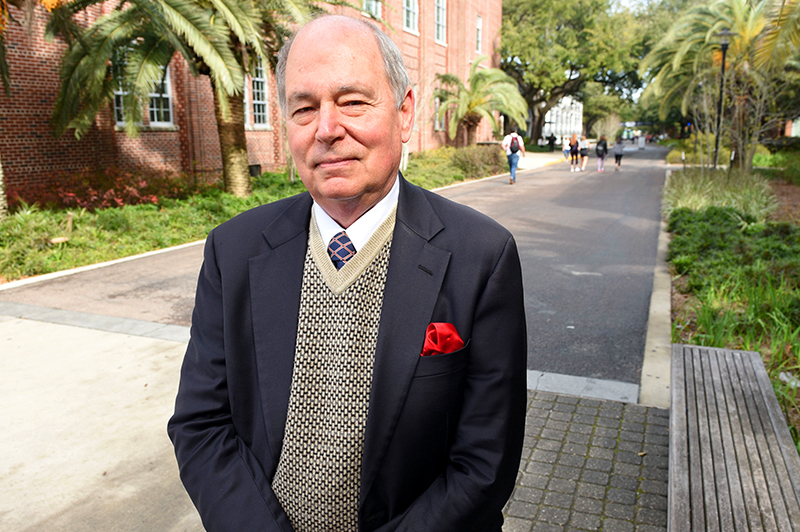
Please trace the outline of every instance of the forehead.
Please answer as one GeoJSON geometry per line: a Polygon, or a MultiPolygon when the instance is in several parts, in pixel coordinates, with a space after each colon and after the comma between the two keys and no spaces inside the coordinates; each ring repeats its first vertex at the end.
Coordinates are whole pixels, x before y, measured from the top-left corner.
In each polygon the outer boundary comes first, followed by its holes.
{"type": "Polygon", "coordinates": [[[311,23],[302,29],[293,42],[286,62],[286,75],[287,93],[297,82],[328,82],[336,79],[339,84],[369,83],[377,76],[384,77],[383,61],[375,36],[360,24],[342,17],[327,17],[311,23]]]}

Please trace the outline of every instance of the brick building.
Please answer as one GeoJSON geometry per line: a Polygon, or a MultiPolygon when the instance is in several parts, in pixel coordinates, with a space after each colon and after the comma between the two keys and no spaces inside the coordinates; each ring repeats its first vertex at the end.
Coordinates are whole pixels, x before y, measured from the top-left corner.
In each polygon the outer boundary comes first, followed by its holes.
{"type": "MultiPolygon", "coordinates": [[[[60,59],[66,47],[63,42],[46,42],[42,36],[46,18],[43,10],[38,12],[30,32],[20,25],[11,24],[6,29],[7,56],[11,76],[10,97],[0,91],[0,157],[7,191],[25,191],[28,186],[46,183],[59,173],[75,171],[88,167],[99,168],[116,165],[124,169],[174,173],[191,172],[219,174],[222,166],[210,82],[207,77],[192,77],[182,58],[176,56],[170,64],[161,92],[151,95],[150,108],[144,112],[143,127],[139,138],[128,138],[124,132],[118,100],[99,114],[92,129],[79,141],[68,131],[61,139],[52,135],[51,116],[59,85],[58,71],[60,59]]],[[[399,44],[417,95],[417,117],[414,133],[408,147],[411,152],[439,147],[449,142],[442,124],[435,119],[437,104],[432,98],[435,74],[451,72],[466,80],[472,61],[479,55],[490,55],[484,66],[498,67],[502,0],[390,0],[384,4],[374,0],[363,0],[363,10],[386,20],[383,29],[399,44]]],[[[283,128],[272,74],[260,68],[246,83],[246,109],[248,158],[251,165],[258,165],[264,170],[285,166],[283,128]]],[[[491,140],[491,128],[484,122],[479,130],[478,140],[491,140]]],[[[334,7],[331,11],[357,17],[366,15],[353,9],[334,7]]],[[[101,13],[102,7],[83,15],[82,23],[88,24],[101,13]]],[[[23,16],[12,8],[12,13],[18,21],[23,16]]]]}

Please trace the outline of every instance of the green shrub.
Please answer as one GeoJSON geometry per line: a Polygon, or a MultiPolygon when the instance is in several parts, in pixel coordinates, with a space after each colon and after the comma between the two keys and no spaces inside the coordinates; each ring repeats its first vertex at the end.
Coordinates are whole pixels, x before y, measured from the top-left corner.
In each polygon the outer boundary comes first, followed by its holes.
{"type": "Polygon", "coordinates": [[[488,146],[472,146],[456,150],[451,156],[452,163],[463,172],[467,179],[471,179],[494,175],[501,173],[507,170],[508,161],[505,153],[499,146],[493,145],[488,146]]]}
{"type": "Polygon", "coordinates": [[[672,172],[662,194],[662,210],[667,218],[673,210],[685,208],[697,211],[713,206],[730,208],[742,213],[744,217],[740,222],[746,224],[765,221],[777,207],[777,199],[772,191],[767,178],[757,173],[748,173],[734,169],[730,174],[725,170],[715,170],[695,168],[687,168],[687,170],[672,172]]]}

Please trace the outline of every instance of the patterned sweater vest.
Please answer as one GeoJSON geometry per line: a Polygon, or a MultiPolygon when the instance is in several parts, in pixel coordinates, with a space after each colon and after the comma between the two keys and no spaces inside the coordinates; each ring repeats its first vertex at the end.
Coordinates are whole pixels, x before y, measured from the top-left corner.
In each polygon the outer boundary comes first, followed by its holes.
{"type": "Polygon", "coordinates": [[[395,217],[394,210],[364,247],[339,271],[333,266],[312,215],[302,286],[293,373],[283,445],[272,487],[296,532],[345,532],[358,530],[358,509],[364,439],[376,346],[395,217]]]}

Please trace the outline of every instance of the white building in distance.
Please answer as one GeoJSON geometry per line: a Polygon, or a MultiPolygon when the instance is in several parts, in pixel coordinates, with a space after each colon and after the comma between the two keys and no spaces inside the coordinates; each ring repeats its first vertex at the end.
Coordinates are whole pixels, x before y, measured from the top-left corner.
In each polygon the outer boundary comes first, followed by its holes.
{"type": "Polygon", "coordinates": [[[546,139],[551,133],[558,138],[575,134],[581,135],[583,127],[583,104],[575,100],[569,96],[565,96],[552,108],[546,114],[541,136],[546,139]]]}

